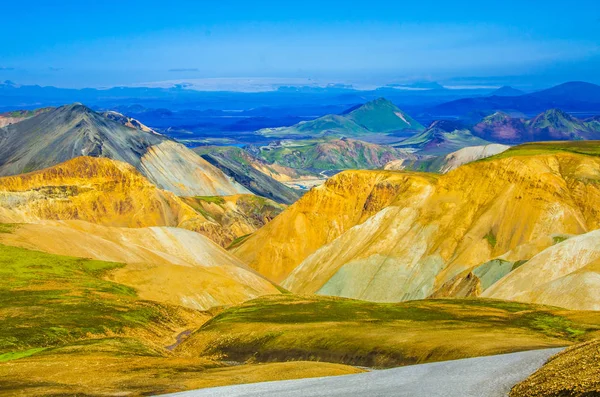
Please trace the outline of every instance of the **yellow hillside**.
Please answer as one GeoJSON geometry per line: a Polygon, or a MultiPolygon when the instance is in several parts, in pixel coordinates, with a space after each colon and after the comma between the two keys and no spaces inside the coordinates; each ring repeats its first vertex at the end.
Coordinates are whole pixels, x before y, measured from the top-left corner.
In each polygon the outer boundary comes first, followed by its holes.
{"type": "Polygon", "coordinates": [[[424,298],[444,289],[451,291],[440,296],[456,296],[459,289],[466,295],[476,295],[518,266],[552,244],[556,236],[582,234],[600,227],[600,157],[562,151],[545,153],[508,155],[510,151],[495,158],[465,165],[443,176],[385,171],[347,171],[332,178],[325,185],[314,189],[232,252],[261,273],[297,293],[316,293],[379,301],[398,301],[424,298]],[[449,284],[462,284],[475,280],[468,288],[448,288],[449,284]],[[510,258],[497,263],[487,263],[504,255],[510,258]],[[476,270],[479,277],[469,273],[476,270]]]}

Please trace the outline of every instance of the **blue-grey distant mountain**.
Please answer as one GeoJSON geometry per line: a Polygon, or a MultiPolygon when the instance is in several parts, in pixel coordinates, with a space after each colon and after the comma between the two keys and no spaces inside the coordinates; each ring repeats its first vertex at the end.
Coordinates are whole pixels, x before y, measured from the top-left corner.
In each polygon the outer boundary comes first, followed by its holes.
{"type": "Polygon", "coordinates": [[[448,102],[429,109],[428,113],[437,117],[464,117],[475,112],[482,112],[493,113],[498,111],[511,112],[515,111],[532,114],[542,112],[547,109],[558,108],[568,112],[600,112],[600,86],[594,84],[582,82],[569,82],[545,90],[518,96],[498,96],[467,98],[448,102]]]}
{"type": "Polygon", "coordinates": [[[504,96],[508,97],[515,96],[519,96],[525,94],[525,92],[514,88],[510,86],[504,86],[494,91],[488,96],[504,96]]]}

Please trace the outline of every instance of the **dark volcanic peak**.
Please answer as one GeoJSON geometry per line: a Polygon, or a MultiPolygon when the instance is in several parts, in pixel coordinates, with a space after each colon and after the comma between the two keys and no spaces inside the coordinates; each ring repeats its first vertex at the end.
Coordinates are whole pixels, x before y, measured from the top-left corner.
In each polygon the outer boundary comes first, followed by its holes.
{"type": "Polygon", "coordinates": [[[104,117],[81,103],[74,103],[59,107],[3,128],[4,138],[0,147],[0,175],[8,175],[31,171],[49,167],[77,156],[86,155],[106,157],[126,162],[139,167],[140,158],[150,146],[164,142],[166,138],[153,134],[136,131],[104,117]]]}
{"type": "Polygon", "coordinates": [[[569,82],[544,90],[530,94],[531,96],[541,98],[552,100],[556,99],[563,100],[574,100],[584,102],[600,103],[600,86],[591,83],[576,81],[578,82],[569,82]]]}

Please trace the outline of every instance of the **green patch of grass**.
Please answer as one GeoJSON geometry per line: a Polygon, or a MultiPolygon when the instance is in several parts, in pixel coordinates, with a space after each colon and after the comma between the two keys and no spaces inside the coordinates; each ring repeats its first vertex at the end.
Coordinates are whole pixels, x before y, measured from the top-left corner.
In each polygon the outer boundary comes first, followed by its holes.
{"type": "Polygon", "coordinates": [[[0,245],[0,316],[2,323],[0,330],[0,354],[4,353],[63,345],[81,340],[108,334],[115,335],[123,334],[129,329],[153,327],[158,328],[169,321],[171,309],[157,303],[138,300],[135,289],[100,278],[108,271],[119,268],[123,264],[48,254],[21,248],[0,245]]]}
{"type": "Polygon", "coordinates": [[[514,263],[512,267],[511,271],[513,271],[518,268],[524,264],[528,262],[528,260],[519,260],[515,262],[514,263]]]}
{"type": "Polygon", "coordinates": [[[234,248],[242,244],[251,234],[248,234],[235,238],[227,248],[227,250],[233,249],[234,248]]]}
{"type": "Polygon", "coordinates": [[[518,156],[528,156],[550,154],[563,152],[568,153],[573,153],[591,156],[600,156],[600,141],[562,141],[558,142],[538,142],[522,144],[511,148],[501,153],[479,161],[487,161],[518,156]]]}
{"type": "Polygon", "coordinates": [[[562,242],[567,240],[569,237],[567,236],[559,235],[557,236],[553,236],[553,242],[554,244],[558,244],[562,242]]]}
{"type": "Polygon", "coordinates": [[[213,203],[218,205],[222,205],[225,203],[225,199],[223,197],[219,196],[195,196],[195,199],[209,203],[213,203]]]}
{"type": "Polygon", "coordinates": [[[0,223],[0,233],[5,233],[9,234],[14,232],[14,230],[20,225],[18,224],[4,223],[0,223]]]}
{"type": "Polygon", "coordinates": [[[9,353],[0,354],[0,363],[27,357],[31,356],[35,354],[43,351],[47,349],[45,348],[32,348],[34,349],[29,349],[24,351],[8,352],[9,353]]]}
{"type": "Polygon", "coordinates": [[[495,235],[491,229],[484,237],[488,242],[493,249],[496,246],[497,242],[496,236],[495,235]]]}

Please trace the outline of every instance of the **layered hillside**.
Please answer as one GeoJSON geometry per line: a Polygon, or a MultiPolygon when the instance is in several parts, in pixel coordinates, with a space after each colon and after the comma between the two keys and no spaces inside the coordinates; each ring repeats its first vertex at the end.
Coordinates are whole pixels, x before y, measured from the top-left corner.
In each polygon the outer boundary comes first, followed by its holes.
{"type": "Polygon", "coordinates": [[[505,113],[497,112],[485,118],[473,127],[473,133],[479,137],[494,142],[511,144],[538,141],[587,140],[600,139],[600,128],[594,123],[594,119],[580,120],[558,109],[550,109],[529,120],[522,118],[514,118],[505,113]]]}
{"type": "Polygon", "coordinates": [[[235,304],[263,295],[280,293],[276,287],[204,236],[193,232],[177,228],[158,227],[146,228],[122,228],[101,226],[79,221],[70,221],[20,225],[13,228],[10,233],[3,233],[0,238],[2,244],[38,250],[49,253],[123,263],[127,264],[113,271],[107,276],[110,280],[135,288],[140,298],[202,310],[215,306],[235,304]]]}
{"type": "Polygon", "coordinates": [[[491,144],[487,145],[466,147],[458,150],[445,156],[442,164],[439,169],[439,172],[446,173],[457,168],[462,165],[478,160],[493,156],[508,150],[510,146],[499,144],[491,144]]]}
{"type": "Polygon", "coordinates": [[[0,178],[0,222],[15,223],[37,222],[43,220],[82,220],[108,226],[137,227],[164,226],[180,227],[200,233],[226,248],[235,240],[253,232],[268,222],[283,210],[283,206],[264,198],[252,195],[178,197],[170,192],[159,189],[128,164],[104,158],[78,157],[53,167],[27,174],[0,178]]]}
{"type": "Polygon", "coordinates": [[[198,147],[193,150],[207,161],[222,171],[241,185],[256,195],[271,199],[279,203],[290,204],[294,202],[300,197],[301,193],[280,182],[306,177],[310,174],[275,164],[270,164],[265,161],[254,156],[241,148],[233,147],[198,147]]]}
{"type": "Polygon", "coordinates": [[[469,146],[478,146],[491,143],[472,134],[470,130],[460,123],[446,120],[439,120],[433,122],[426,130],[394,145],[396,148],[410,148],[419,150],[419,154],[442,156],[469,146]]]}
{"type": "Polygon", "coordinates": [[[180,199],[201,214],[205,221],[186,222],[182,226],[206,235],[223,247],[228,247],[233,243],[239,242],[272,220],[284,210],[285,206],[265,198],[253,195],[238,195],[234,196],[207,196],[185,197],[180,199]]]}
{"type": "Polygon", "coordinates": [[[353,169],[371,169],[380,168],[391,161],[399,159],[415,159],[416,157],[405,151],[390,147],[348,138],[328,139],[301,141],[285,141],[278,145],[271,145],[261,150],[260,155],[270,163],[297,169],[317,171],[353,169]]]}
{"type": "Polygon", "coordinates": [[[47,219],[62,220],[83,220],[104,225],[133,227],[156,226],[177,226],[198,217],[196,212],[171,193],[159,189],[148,181],[129,164],[104,158],[84,157],[77,157],[53,167],[26,174],[0,178],[0,222],[13,223],[24,223],[47,219]]]}
{"type": "Polygon", "coordinates": [[[600,157],[564,152],[532,155],[528,154],[509,156],[507,151],[494,158],[465,165],[439,177],[429,174],[374,171],[344,172],[332,178],[323,186],[314,189],[233,251],[243,261],[294,292],[343,296],[378,301],[396,301],[425,298],[439,291],[444,296],[461,295],[450,286],[472,281],[460,294],[477,295],[484,288],[552,244],[553,236],[584,234],[600,227],[600,214],[596,204],[600,198],[600,157]],[[508,271],[498,270],[490,264],[473,274],[477,268],[508,253],[508,271]],[[490,266],[500,273],[500,277],[482,274],[490,266]],[[551,241],[536,245],[538,240],[551,241]]]}
{"type": "Polygon", "coordinates": [[[14,175],[50,167],[78,156],[104,157],[126,162],[134,166],[152,182],[161,188],[170,190],[179,195],[218,195],[249,193],[245,188],[231,180],[220,171],[198,156],[184,146],[155,133],[125,126],[101,115],[80,104],[75,104],[54,109],[0,129],[0,175],[14,175]]]}
{"type": "Polygon", "coordinates": [[[499,299],[546,304],[556,306],[582,310],[600,310],[600,229],[585,234],[568,238],[561,237],[558,244],[549,247],[534,256],[518,268],[508,274],[483,292],[482,296],[499,299]]]}
{"type": "Polygon", "coordinates": [[[391,133],[405,131],[422,131],[424,127],[385,98],[380,98],[352,108],[338,115],[328,115],[309,121],[305,121],[290,127],[270,128],[263,129],[258,131],[260,135],[282,137],[288,136],[315,137],[331,136],[342,137],[356,137],[376,133],[391,133]]]}
{"type": "Polygon", "coordinates": [[[267,225],[248,238],[243,244],[232,250],[234,254],[269,278],[277,282],[284,280],[304,259],[324,245],[334,240],[351,228],[363,222],[394,202],[397,195],[401,193],[408,199],[418,200],[418,195],[430,190],[437,176],[422,174],[399,173],[386,171],[345,171],[329,179],[324,185],[314,188],[267,225]]]}

